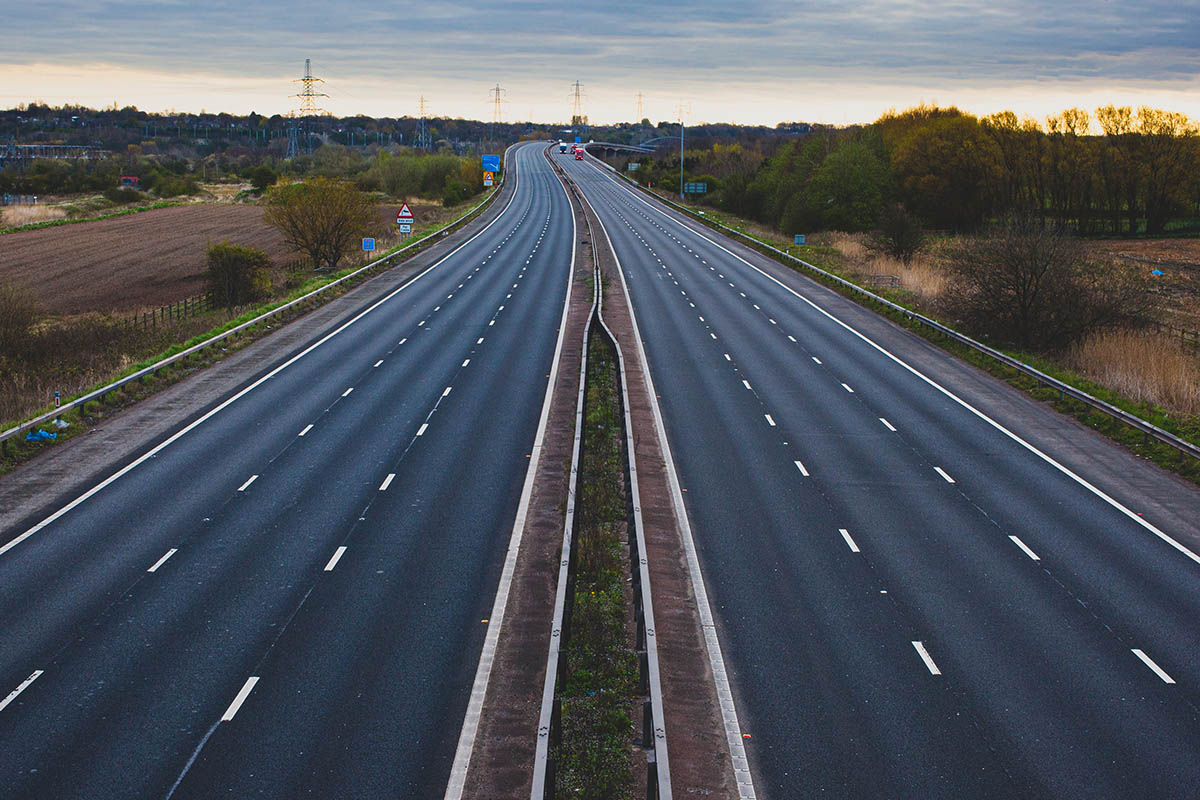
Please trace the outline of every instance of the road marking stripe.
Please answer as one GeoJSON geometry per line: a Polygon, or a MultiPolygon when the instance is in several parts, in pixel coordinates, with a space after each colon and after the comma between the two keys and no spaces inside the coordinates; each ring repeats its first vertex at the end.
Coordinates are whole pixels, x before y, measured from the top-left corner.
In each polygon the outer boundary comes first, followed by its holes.
{"type": "Polygon", "coordinates": [[[839,531],[849,548],[854,553],[861,553],[859,548],[852,538],[847,529],[839,529],[839,531]]]}
{"type": "Polygon", "coordinates": [[[314,426],[311,424],[309,424],[297,435],[302,437],[306,435],[314,426]]]}
{"type": "Polygon", "coordinates": [[[396,475],[395,473],[389,473],[384,480],[380,486],[378,491],[386,491],[389,486],[394,479],[396,475]]]}
{"type": "Polygon", "coordinates": [[[953,484],[956,481],[944,471],[941,467],[935,466],[934,468],[937,473],[949,483],[953,484]]]}
{"type": "Polygon", "coordinates": [[[354,388],[355,387],[350,387],[342,393],[341,397],[346,397],[353,392],[354,388]]]}
{"type": "Polygon", "coordinates": [[[769,318],[770,325],[771,324],[776,325],[777,323],[775,319],[769,318]]]}
{"type": "Polygon", "coordinates": [[[770,414],[764,414],[765,418],[770,426],[775,427],[776,423],[770,414]]]}
{"type": "Polygon", "coordinates": [[[882,417],[878,420],[887,427],[891,432],[896,432],[897,430],[889,421],[882,417]]]}
{"type": "Polygon", "coordinates": [[[247,679],[245,683],[221,718],[221,722],[227,722],[232,720],[258,681],[259,676],[252,676],[247,679]]]}
{"type": "Polygon", "coordinates": [[[323,571],[329,572],[333,570],[347,548],[346,546],[339,546],[325,566],[323,571]]]}
{"type": "Polygon", "coordinates": [[[376,362],[373,366],[375,367],[373,368],[377,368],[383,363],[383,359],[380,359],[380,360],[376,362]]]}
{"type": "Polygon", "coordinates": [[[932,675],[941,675],[941,672],[931,657],[921,641],[911,641],[912,644],[918,653],[932,675]]]}
{"type": "Polygon", "coordinates": [[[469,358],[463,361],[461,366],[463,367],[467,366],[470,362],[469,358]]]}
{"type": "Polygon", "coordinates": [[[477,340],[476,344],[482,344],[484,340],[484,339],[485,338],[481,337],[477,340]]]}
{"type": "Polygon", "coordinates": [[[452,389],[452,387],[451,386],[447,386],[444,391],[442,395],[443,398],[449,395],[452,389]]]}
{"type": "Polygon", "coordinates": [[[11,703],[39,677],[43,674],[44,670],[36,670],[15,689],[6,696],[3,701],[0,701],[0,712],[11,703]]]}
{"type": "Polygon", "coordinates": [[[407,337],[406,337],[399,340],[398,345],[402,345],[407,341],[407,337]]]}
{"type": "MultiPolygon", "coordinates": [[[[1145,652],[1140,649],[1135,648],[1131,651],[1165,683],[1175,685],[1176,681],[1156,664],[1145,652]]],[[[0,704],[0,708],[4,707],[0,704]]]]}
{"type": "Polygon", "coordinates": [[[1040,561],[1040,557],[1036,554],[1024,543],[1015,535],[1010,535],[1009,537],[1032,561],[1040,561]]]}
{"type": "Polygon", "coordinates": [[[812,359],[815,363],[819,365],[823,363],[820,359],[814,356],[813,355],[812,359]]]}
{"type": "Polygon", "coordinates": [[[794,463],[803,476],[808,477],[810,476],[810,474],[805,467],[801,461],[795,459],[794,463]]]}
{"type": "Polygon", "coordinates": [[[850,393],[854,393],[854,390],[848,385],[849,384],[843,383],[841,384],[846,391],[850,393]]]}
{"type": "Polygon", "coordinates": [[[419,327],[424,326],[426,322],[426,320],[423,320],[418,323],[418,325],[419,327]]]}
{"type": "Polygon", "coordinates": [[[259,476],[256,474],[250,476],[250,478],[245,481],[245,483],[240,486],[237,491],[240,492],[244,492],[259,476]]]}
{"type": "Polygon", "coordinates": [[[742,381],[746,389],[752,391],[752,387],[751,386],[747,380],[743,379],[742,381]]]}
{"type": "Polygon", "coordinates": [[[154,573],[173,555],[177,552],[177,548],[171,548],[158,560],[153,565],[147,569],[147,573],[154,573]]]}
{"type": "Polygon", "coordinates": [[[727,361],[731,361],[732,360],[730,354],[726,353],[724,353],[724,356],[727,361]]]}
{"type": "Polygon", "coordinates": [[[710,333],[711,338],[714,340],[718,339],[716,338],[718,337],[714,334],[716,333],[710,333]]]}
{"type": "Polygon", "coordinates": [[[420,427],[416,435],[421,437],[428,427],[428,423],[423,423],[420,427]]]}

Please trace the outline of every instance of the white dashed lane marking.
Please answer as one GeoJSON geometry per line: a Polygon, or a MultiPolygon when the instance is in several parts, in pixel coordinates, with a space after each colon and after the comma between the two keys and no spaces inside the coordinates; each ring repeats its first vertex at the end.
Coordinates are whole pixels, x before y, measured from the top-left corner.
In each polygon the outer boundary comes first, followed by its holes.
{"type": "Polygon", "coordinates": [[[258,474],[253,474],[237,490],[239,492],[243,492],[259,477],[258,474]]]}
{"type": "Polygon", "coordinates": [[[172,556],[177,552],[177,548],[171,548],[150,567],[147,570],[148,573],[154,573],[172,556]]]}

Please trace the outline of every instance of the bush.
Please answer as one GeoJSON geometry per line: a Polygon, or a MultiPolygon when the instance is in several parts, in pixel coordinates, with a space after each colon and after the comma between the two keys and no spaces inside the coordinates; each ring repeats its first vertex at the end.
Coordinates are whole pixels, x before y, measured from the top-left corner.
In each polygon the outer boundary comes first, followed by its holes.
{"type": "Polygon", "coordinates": [[[949,293],[949,308],[970,331],[1034,351],[1061,350],[1096,330],[1138,321],[1149,308],[1149,289],[1134,271],[1117,266],[1089,263],[1079,242],[1061,227],[1041,224],[1034,216],[1008,218],[977,237],[964,238],[952,253],[951,265],[956,278],[949,293]]]}
{"type": "Polygon", "coordinates": [[[144,194],[130,187],[120,187],[118,188],[111,188],[104,191],[103,196],[112,203],[119,204],[128,204],[138,202],[146,199],[144,194]]]}
{"type": "Polygon", "coordinates": [[[212,245],[206,250],[207,279],[216,304],[224,305],[231,313],[236,306],[268,299],[270,292],[270,260],[264,251],[225,242],[212,245]]]}
{"type": "Polygon", "coordinates": [[[21,353],[29,339],[31,328],[39,315],[35,299],[29,291],[23,288],[7,284],[0,284],[0,362],[7,356],[21,353]]]}
{"type": "Polygon", "coordinates": [[[265,165],[259,165],[251,170],[249,174],[249,180],[254,189],[260,192],[264,191],[276,182],[277,176],[275,172],[265,165]]]}
{"type": "Polygon", "coordinates": [[[924,244],[925,236],[919,220],[909,213],[902,204],[893,204],[885,207],[881,213],[878,223],[878,228],[872,240],[871,248],[909,264],[924,244]]]}

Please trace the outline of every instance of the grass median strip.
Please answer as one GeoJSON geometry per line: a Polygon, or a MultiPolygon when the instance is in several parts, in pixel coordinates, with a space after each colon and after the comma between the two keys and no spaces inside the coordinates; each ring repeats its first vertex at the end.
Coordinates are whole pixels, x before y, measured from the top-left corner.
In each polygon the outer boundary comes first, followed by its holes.
{"type": "Polygon", "coordinates": [[[578,493],[573,592],[568,601],[569,623],[564,674],[560,677],[561,739],[552,757],[556,765],[556,797],[611,798],[633,797],[634,789],[633,754],[636,712],[640,699],[638,660],[635,652],[631,594],[628,582],[630,565],[627,547],[628,499],[625,477],[624,429],[615,352],[599,330],[590,338],[583,436],[578,493]]]}

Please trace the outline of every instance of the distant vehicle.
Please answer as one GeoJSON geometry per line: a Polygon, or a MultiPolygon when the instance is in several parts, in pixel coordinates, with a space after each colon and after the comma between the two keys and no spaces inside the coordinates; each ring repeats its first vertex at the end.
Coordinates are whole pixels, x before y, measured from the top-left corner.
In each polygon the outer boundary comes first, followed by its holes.
{"type": "Polygon", "coordinates": [[[584,156],[584,153],[582,149],[578,149],[575,153],[575,160],[583,160],[584,156]]]}
{"type": "Polygon", "coordinates": [[[563,143],[559,145],[559,152],[562,153],[566,153],[567,151],[567,144],[563,143]]]}

